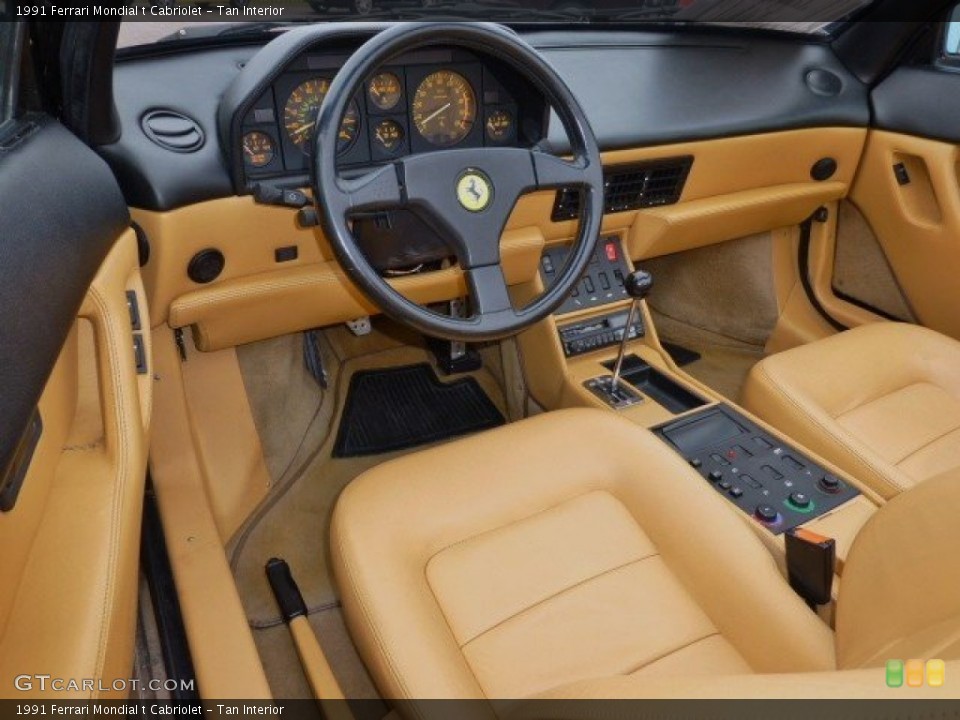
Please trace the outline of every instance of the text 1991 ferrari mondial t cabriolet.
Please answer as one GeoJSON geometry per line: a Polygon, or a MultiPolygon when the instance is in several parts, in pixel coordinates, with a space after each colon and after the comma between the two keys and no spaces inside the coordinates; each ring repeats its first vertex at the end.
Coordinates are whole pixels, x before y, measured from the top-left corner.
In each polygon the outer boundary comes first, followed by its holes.
{"type": "MultiPolygon", "coordinates": [[[[328,718],[564,716],[603,713],[613,698],[641,703],[615,712],[672,714],[677,705],[644,706],[650,700],[960,699],[960,153],[960,15],[947,0],[798,3],[697,1],[515,5],[491,1],[371,5],[361,23],[346,9],[279,6],[279,22],[156,24],[147,5],[124,21],[60,21],[46,4],[7,8],[0,39],[0,696],[16,714],[47,714],[70,707],[97,713],[325,714],[328,718]]],[[[758,706],[706,704],[708,712],[744,715],[758,706]]]]}

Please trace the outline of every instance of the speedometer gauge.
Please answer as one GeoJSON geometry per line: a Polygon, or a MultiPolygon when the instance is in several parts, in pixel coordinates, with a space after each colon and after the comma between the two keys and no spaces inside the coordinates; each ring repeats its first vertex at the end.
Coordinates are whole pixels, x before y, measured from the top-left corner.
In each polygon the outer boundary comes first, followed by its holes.
{"type": "Polygon", "coordinates": [[[413,119],[417,130],[422,137],[433,145],[442,146],[454,145],[464,139],[470,132],[476,119],[477,109],[476,97],[473,89],[467,79],[458,73],[447,70],[441,70],[433,73],[425,78],[416,90],[413,100],[413,119]]]}
{"type": "MultiPolygon", "coordinates": [[[[303,82],[292,91],[284,107],[284,126],[290,140],[305,153],[309,152],[320,107],[330,87],[330,81],[322,77],[303,82]]],[[[358,135],[360,120],[359,112],[355,102],[351,102],[343,118],[338,135],[338,152],[344,152],[350,148],[358,135]]]]}

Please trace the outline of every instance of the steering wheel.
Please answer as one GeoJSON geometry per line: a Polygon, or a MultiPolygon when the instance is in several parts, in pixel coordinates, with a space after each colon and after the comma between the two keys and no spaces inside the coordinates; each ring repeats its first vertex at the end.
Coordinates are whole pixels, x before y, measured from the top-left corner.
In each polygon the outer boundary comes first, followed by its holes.
{"type": "Polygon", "coordinates": [[[387,28],[360,47],[346,62],[333,81],[318,116],[314,147],[313,190],[322,226],[339,263],[364,295],[387,315],[430,336],[459,341],[495,340],[513,335],[552,313],[572,290],[592,257],[600,230],[603,208],[603,178],[599,148],[582,108],[557,73],[537,51],[505,27],[483,23],[407,23],[387,28]],[[362,82],[395,56],[421,47],[440,44],[461,47],[497,57],[526,77],[544,96],[560,120],[570,141],[572,161],[532,149],[487,147],[439,150],[404,157],[354,178],[342,178],[337,171],[337,145],[340,122],[362,82]],[[370,265],[355,240],[348,221],[353,213],[400,208],[411,208],[446,240],[465,275],[471,299],[471,316],[463,318],[441,315],[402,296],[370,265]],[[562,187],[581,189],[583,197],[576,240],[555,282],[541,296],[520,310],[513,307],[501,263],[500,242],[504,227],[520,195],[533,190],[562,187]]]}

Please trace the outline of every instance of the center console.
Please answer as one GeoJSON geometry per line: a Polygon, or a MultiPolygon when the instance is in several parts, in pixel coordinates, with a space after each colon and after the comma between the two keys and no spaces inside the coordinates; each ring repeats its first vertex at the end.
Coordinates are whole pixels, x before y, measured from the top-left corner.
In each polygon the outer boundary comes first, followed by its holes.
{"type": "MultiPolygon", "coordinates": [[[[613,235],[599,239],[593,256],[582,278],[557,311],[557,316],[605,306],[629,298],[623,282],[630,269],[622,251],[620,240],[613,235]]],[[[605,315],[558,325],[558,331],[565,356],[569,358],[620,344],[625,331],[630,340],[644,336],[643,319],[638,316],[630,328],[625,330],[628,319],[628,310],[623,310],[605,315]]],[[[566,262],[569,248],[565,247],[554,247],[546,249],[541,259],[540,272],[545,288],[550,288],[566,262]]]]}
{"type": "Polygon", "coordinates": [[[654,433],[684,457],[717,492],[776,535],[809,522],[848,502],[861,493],[830,473],[796,449],[773,436],[729,406],[718,405],[652,429],[654,433]]]}

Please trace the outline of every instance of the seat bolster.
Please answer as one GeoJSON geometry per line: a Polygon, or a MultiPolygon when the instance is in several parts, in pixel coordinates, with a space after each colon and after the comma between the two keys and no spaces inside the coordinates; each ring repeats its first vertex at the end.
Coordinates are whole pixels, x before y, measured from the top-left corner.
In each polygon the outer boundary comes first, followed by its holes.
{"type": "Polygon", "coordinates": [[[811,451],[827,459],[863,483],[886,500],[915,484],[907,476],[845,430],[815,401],[796,387],[793,375],[783,367],[778,356],[772,356],[755,365],[749,374],[742,392],[741,403],[746,409],[790,437],[795,439],[811,451]]]}
{"type": "MultiPolygon", "coordinates": [[[[894,436],[904,403],[924,404],[922,392],[903,398],[910,388],[922,387],[940,394],[946,405],[960,404],[960,343],[924,327],[894,322],[880,322],[859,327],[767,358],[751,369],[740,400],[747,409],[856,477],[887,500],[924,479],[928,467],[943,469],[945,458],[914,468],[912,478],[906,466],[896,466],[902,459],[883,454],[885,443],[895,447],[899,438],[894,436]],[[843,426],[864,407],[874,408],[872,439],[859,439],[851,426],[843,426]],[[889,414],[889,437],[884,434],[883,414],[889,414]],[[900,404],[888,402],[891,397],[900,397],[900,404]]],[[[931,433],[928,438],[921,435],[913,449],[923,447],[925,440],[936,440],[936,426],[923,428],[931,433]]]]}
{"type": "Polygon", "coordinates": [[[832,633],[789,588],[772,557],[745,519],[711,489],[693,469],[653,434],[608,411],[580,409],[554,412],[384,463],[357,479],[340,496],[332,522],[332,563],[351,635],[384,696],[403,699],[484,697],[484,692],[459,646],[454,629],[428,579],[430,560],[446,549],[512,525],[591,493],[606,493],[619,502],[654,545],[663,562],[722,635],[755,672],[828,670],[835,667],[832,633]]]}
{"type": "Polygon", "coordinates": [[[886,659],[916,657],[960,660],[960,585],[957,581],[957,559],[960,555],[960,525],[957,521],[957,512],[960,507],[960,470],[954,470],[931,479],[892,500],[866,523],[853,543],[845,567],[837,611],[837,655],[839,668],[852,668],[883,664],[886,659]]]}

